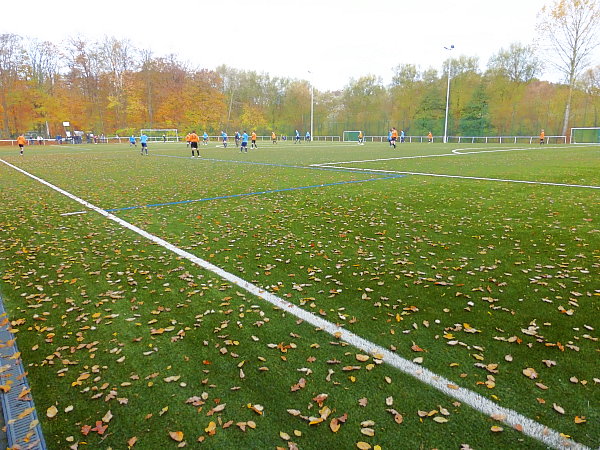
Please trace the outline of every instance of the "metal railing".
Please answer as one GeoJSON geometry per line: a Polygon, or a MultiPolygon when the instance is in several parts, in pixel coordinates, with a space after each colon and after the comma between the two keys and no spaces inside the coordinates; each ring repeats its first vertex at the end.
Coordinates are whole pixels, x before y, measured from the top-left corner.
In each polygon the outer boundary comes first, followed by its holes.
{"type": "MultiPolygon", "coordinates": [[[[448,143],[469,144],[530,144],[539,143],[540,136],[448,136],[448,143]]],[[[105,136],[92,141],[88,140],[84,137],[81,143],[86,144],[129,143],[129,137],[113,136],[105,136]]],[[[29,139],[28,144],[33,146],[44,145],[52,145],[73,144],[72,140],[64,138],[61,140],[47,138],[42,140],[34,139],[29,139]]],[[[565,144],[569,143],[567,136],[555,135],[545,137],[545,144],[565,144]]],[[[312,141],[323,142],[343,142],[341,136],[313,136],[312,141]]],[[[411,143],[429,143],[428,136],[404,136],[404,142],[411,143]]],[[[364,136],[364,142],[388,142],[388,136],[364,136]]],[[[5,139],[0,141],[0,145],[17,146],[17,139],[5,139]]],[[[184,142],[186,138],[181,137],[167,137],[166,143],[184,142]]],[[[283,142],[293,142],[295,137],[283,135],[284,136],[277,136],[277,140],[283,142]]],[[[222,142],[221,136],[209,136],[210,142],[222,142]]],[[[163,137],[149,137],[149,142],[163,142],[163,137]]],[[[432,142],[437,143],[443,142],[443,136],[433,136],[432,142]]],[[[264,141],[271,141],[271,136],[257,136],[257,140],[264,141]]],[[[234,141],[234,136],[228,136],[228,142],[234,141]]],[[[305,137],[301,135],[301,141],[306,141],[305,137]]],[[[399,137],[396,143],[401,143],[399,137]]],[[[139,143],[139,138],[137,135],[136,139],[139,143]]]]}

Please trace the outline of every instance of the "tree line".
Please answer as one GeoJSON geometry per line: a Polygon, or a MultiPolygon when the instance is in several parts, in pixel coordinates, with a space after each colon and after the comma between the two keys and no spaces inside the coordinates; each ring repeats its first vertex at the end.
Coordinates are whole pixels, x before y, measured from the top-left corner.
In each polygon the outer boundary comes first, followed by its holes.
{"type": "MultiPolygon", "coordinates": [[[[246,129],[262,134],[291,134],[293,130],[308,130],[310,126],[311,86],[307,81],[242,70],[223,65],[212,70],[190,66],[176,55],[156,56],[151,50],[135,48],[129,40],[110,37],[95,41],[79,36],[72,37],[59,45],[13,34],[0,34],[0,136],[6,139],[30,130],[49,137],[62,133],[62,121],[70,121],[73,128],[92,133],[128,135],[144,128],[196,129],[213,133],[246,129]]],[[[448,76],[450,76],[449,135],[461,136],[512,135],[536,135],[543,127],[547,134],[565,134],[570,126],[600,126],[600,65],[590,68],[587,59],[597,40],[593,26],[591,36],[581,35],[575,49],[559,37],[562,25],[572,34],[573,12],[558,8],[583,3],[583,11],[589,13],[593,0],[557,0],[542,22],[541,32],[551,35],[567,59],[550,62],[565,74],[565,83],[552,83],[538,79],[548,61],[540,58],[532,46],[515,43],[499,50],[487,63],[483,72],[477,57],[460,56],[446,60],[441,71],[433,68],[421,69],[413,64],[403,63],[394,67],[392,81],[386,86],[378,75],[367,75],[350,81],[343,89],[332,91],[314,91],[314,135],[341,135],[343,130],[361,130],[368,135],[385,135],[392,126],[404,130],[407,135],[443,134],[448,76]]],[[[592,26],[600,23],[600,12],[593,5],[592,26]]]]}

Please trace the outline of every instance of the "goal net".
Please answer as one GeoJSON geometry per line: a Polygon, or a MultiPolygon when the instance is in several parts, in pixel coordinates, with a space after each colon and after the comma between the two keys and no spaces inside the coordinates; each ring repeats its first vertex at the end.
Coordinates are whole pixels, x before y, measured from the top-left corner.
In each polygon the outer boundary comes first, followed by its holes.
{"type": "Polygon", "coordinates": [[[175,142],[179,142],[178,129],[142,129],[140,133],[148,135],[149,141],[156,141],[175,142]]]}
{"type": "Polygon", "coordinates": [[[343,131],[343,141],[346,142],[358,142],[359,136],[360,131],[343,131]]]}
{"type": "Polygon", "coordinates": [[[575,144],[600,144],[600,127],[588,127],[586,128],[571,128],[570,143],[575,144]]]}

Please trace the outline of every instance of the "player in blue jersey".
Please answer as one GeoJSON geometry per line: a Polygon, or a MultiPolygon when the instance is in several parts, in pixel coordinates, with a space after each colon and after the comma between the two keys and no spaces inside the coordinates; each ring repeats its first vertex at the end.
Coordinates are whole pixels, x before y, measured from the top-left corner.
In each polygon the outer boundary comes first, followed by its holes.
{"type": "Polygon", "coordinates": [[[227,133],[224,131],[222,131],[221,136],[224,148],[227,148],[227,133]]]}
{"type": "Polygon", "coordinates": [[[311,136],[309,131],[307,131],[305,137],[305,141],[310,142],[311,140],[311,136]]]}
{"type": "Polygon", "coordinates": [[[239,147],[241,138],[241,134],[238,132],[240,131],[236,131],[234,135],[235,143],[236,147],[239,147]]]}
{"type": "Polygon", "coordinates": [[[294,144],[299,143],[300,143],[300,134],[298,130],[296,128],[295,133],[295,139],[294,144]]]}
{"type": "Polygon", "coordinates": [[[148,149],[147,144],[148,140],[148,136],[144,134],[143,133],[140,137],[141,149],[141,153],[143,156],[145,151],[145,155],[148,156],[148,149]]]}
{"type": "Polygon", "coordinates": [[[247,146],[248,144],[248,135],[246,131],[244,131],[241,137],[241,143],[240,152],[244,152],[244,150],[247,154],[248,150],[247,146]]]}
{"type": "Polygon", "coordinates": [[[208,135],[205,131],[203,134],[203,143],[205,146],[208,145],[209,136],[208,135]]]}
{"type": "Polygon", "coordinates": [[[136,140],[135,136],[132,135],[129,139],[130,147],[132,146],[136,147],[137,146],[136,141],[136,140]]]}

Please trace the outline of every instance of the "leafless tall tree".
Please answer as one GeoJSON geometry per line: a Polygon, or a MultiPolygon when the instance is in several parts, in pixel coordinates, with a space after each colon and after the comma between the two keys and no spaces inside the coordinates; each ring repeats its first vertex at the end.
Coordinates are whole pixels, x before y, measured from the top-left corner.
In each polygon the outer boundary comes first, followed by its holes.
{"type": "Polygon", "coordinates": [[[568,131],[572,97],[575,84],[578,78],[590,63],[590,57],[593,51],[600,43],[600,5],[597,0],[555,0],[551,7],[545,6],[540,12],[538,17],[543,38],[551,45],[551,56],[550,60],[559,71],[564,75],[569,87],[569,91],[564,116],[562,134],[566,135],[568,131]]]}

